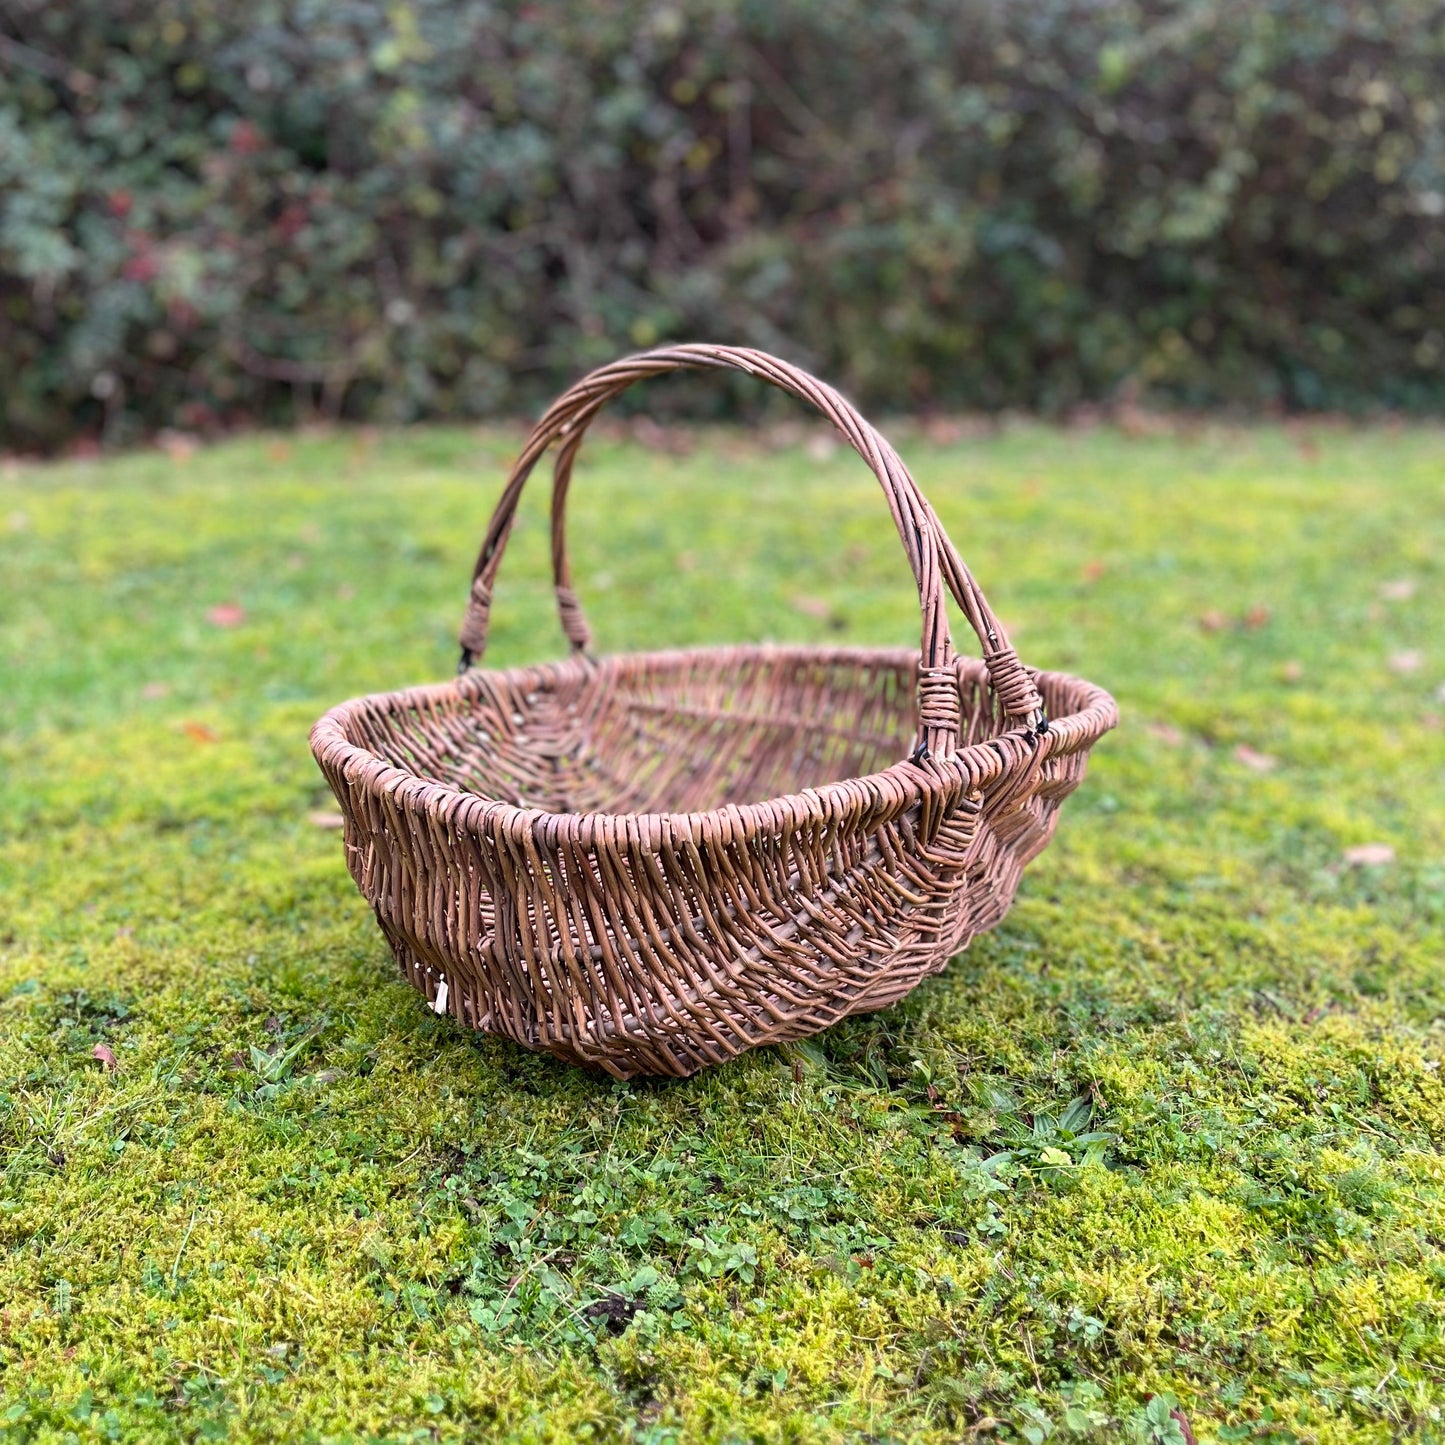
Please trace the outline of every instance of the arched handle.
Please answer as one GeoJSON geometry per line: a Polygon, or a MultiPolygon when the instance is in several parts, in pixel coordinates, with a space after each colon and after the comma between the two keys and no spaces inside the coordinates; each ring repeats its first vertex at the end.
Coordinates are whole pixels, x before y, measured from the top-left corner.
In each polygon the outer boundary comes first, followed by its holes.
{"type": "MultiPolygon", "coordinates": [[[[1011,648],[1006,633],[932,508],[888,443],[842,398],[824,384],[765,353],[747,352],[750,357],[762,357],[784,371],[796,373],[826,392],[852,415],[859,425],[872,433],[879,447],[888,451],[931,519],[939,546],[945,583],[977,634],[993,689],[1006,715],[1039,731],[1047,730],[1046,714],[1037,688],[1011,648]]],[[[566,504],[575,458],[601,403],[568,429],[555,461],[551,521],[551,535],[554,587],[562,628],[576,652],[588,652],[592,642],[591,630],[573,586],[566,537],[566,504]]],[[[681,346],[670,351],[729,352],[737,348],[681,346]]],[[[838,428],[872,467],[872,458],[844,427],[838,428]]],[[[636,363],[659,353],[650,353],[628,359],[636,363]]]]}
{"type": "Polygon", "coordinates": [[[572,588],[565,543],[565,498],[573,461],[587,427],[604,405],[636,381],[682,369],[736,369],[755,375],[815,406],[869,464],[883,489],[917,583],[922,616],[919,710],[921,747],[938,756],[948,756],[958,748],[961,709],[945,606],[944,585],[953,593],[978,636],[994,690],[1007,715],[1021,723],[1042,727],[1043,713],[1039,693],[1013,651],[1002,628],[917,485],[889,443],[836,391],[803,371],[765,353],[745,348],[704,345],[682,345],[641,353],[595,370],[564,393],[539,420],[516,462],[492,518],[478,556],[461,637],[463,671],[481,656],[486,644],[493,587],[523,487],[540,457],[554,441],[561,441],[553,508],[553,564],[563,628],[577,650],[589,643],[588,627],[572,588]]]}

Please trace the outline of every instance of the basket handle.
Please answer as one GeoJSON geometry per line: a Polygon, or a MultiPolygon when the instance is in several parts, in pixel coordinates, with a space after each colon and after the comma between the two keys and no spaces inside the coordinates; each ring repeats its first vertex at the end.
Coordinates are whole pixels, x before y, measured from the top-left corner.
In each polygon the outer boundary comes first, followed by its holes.
{"type": "Polygon", "coordinates": [[[478,661],[486,646],[493,588],[524,485],[538,460],[554,441],[560,441],[553,509],[553,558],[557,597],[563,628],[576,651],[588,648],[591,634],[572,587],[565,543],[565,497],[575,456],[586,429],[602,407],[636,381],[684,369],[736,369],[759,377],[816,407],[868,463],[882,487],[917,583],[922,614],[921,659],[918,686],[921,750],[944,757],[957,750],[961,725],[961,707],[944,597],[945,586],[952,592],[979,638],[992,687],[1011,720],[1041,729],[1044,717],[1040,695],[1007,640],[1006,634],[937,518],[893,448],[839,393],[800,369],[758,350],[710,345],[679,345],[631,356],[592,371],[555,401],[531,432],[502,493],[478,555],[461,636],[461,671],[478,661]]]}

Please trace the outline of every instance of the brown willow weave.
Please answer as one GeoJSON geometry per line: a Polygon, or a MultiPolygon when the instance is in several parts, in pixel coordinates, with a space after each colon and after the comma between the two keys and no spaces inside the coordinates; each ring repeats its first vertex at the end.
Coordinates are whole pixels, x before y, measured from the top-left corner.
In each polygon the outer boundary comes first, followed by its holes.
{"type": "Polygon", "coordinates": [[[462,673],[452,682],[350,701],[328,712],[312,730],[312,749],[345,814],[346,860],[405,973],[439,1013],[619,1077],[689,1074],[758,1045],[794,1039],[898,1000],[1009,909],[1023,866],[1048,843],[1061,801],[1081,780],[1089,747],[1118,720],[1113,699],[1087,681],[1025,669],[929,505],[889,444],[834,390],[770,355],[740,348],[688,345],[647,352],[598,369],[566,392],[536,425],[504,489],[478,558],[462,635],[462,673]],[[565,501],[576,452],[597,411],[634,381],[683,368],[744,370],[814,404],[866,460],[880,481],[919,588],[922,650],[750,646],[594,657],[565,548],[565,501]],[[526,478],[550,445],[558,442],[551,523],[556,594],[572,658],[498,673],[470,670],[485,648],[493,586],[526,478]],[[955,656],[944,607],[950,591],[981,641],[981,661],[955,656]]]}

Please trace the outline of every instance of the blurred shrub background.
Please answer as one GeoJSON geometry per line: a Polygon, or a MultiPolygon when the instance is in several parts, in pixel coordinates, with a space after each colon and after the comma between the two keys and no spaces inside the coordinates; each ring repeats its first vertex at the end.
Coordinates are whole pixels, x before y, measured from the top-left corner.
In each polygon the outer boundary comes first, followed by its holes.
{"type": "MultiPolygon", "coordinates": [[[[882,408],[1034,406],[1050,411],[1125,395],[1196,405],[1433,409],[1445,402],[1445,7],[1436,0],[1155,0],[1105,4],[1071,0],[581,0],[537,5],[456,0],[0,0],[0,438],[7,447],[53,447],[81,437],[123,441],[162,424],[196,429],[324,415],[392,421],[525,410],[594,361],[670,338],[728,339],[779,349],[882,408]]],[[[678,407],[738,404],[713,387],[672,392],[678,407]]]]}

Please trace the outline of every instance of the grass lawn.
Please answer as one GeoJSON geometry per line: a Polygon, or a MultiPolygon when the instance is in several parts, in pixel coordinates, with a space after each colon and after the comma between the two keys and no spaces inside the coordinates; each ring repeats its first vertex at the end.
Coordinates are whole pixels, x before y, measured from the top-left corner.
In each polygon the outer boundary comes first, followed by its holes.
{"type": "MultiPolygon", "coordinates": [[[[333,806],[305,745],[312,719],[343,697],[448,675],[473,552],[517,435],[463,431],[249,440],[197,452],[5,469],[0,487],[0,1439],[829,1441],[1184,1440],[1169,1395],[1201,1441],[1380,1441],[1445,1434],[1445,638],[1445,430],[1265,427],[1140,436],[1014,426],[980,439],[896,438],[1031,663],[1079,673],[1113,690],[1124,711],[1006,922],[897,1008],[678,1083],[619,1084],[457,1029],[403,985],[323,816],[333,806]]],[[[861,462],[810,434],[771,449],[716,432],[685,456],[600,439],[583,456],[572,498],[579,589],[605,648],[759,639],[916,643],[917,602],[880,494],[861,462]]],[[[558,656],[538,484],[498,587],[491,663],[558,656]]]]}

